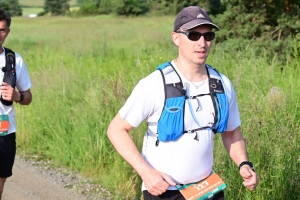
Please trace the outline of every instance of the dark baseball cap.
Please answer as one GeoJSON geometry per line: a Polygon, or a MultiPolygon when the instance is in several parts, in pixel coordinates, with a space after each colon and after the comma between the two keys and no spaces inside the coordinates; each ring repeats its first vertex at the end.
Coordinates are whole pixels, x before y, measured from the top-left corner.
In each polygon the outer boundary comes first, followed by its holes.
{"type": "Polygon", "coordinates": [[[215,24],[213,23],[211,19],[208,15],[206,11],[202,8],[198,6],[190,6],[181,10],[176,17],[176,18],[174,22],[174,32],[180,29],[187,30],[191,29],[200,25],[202,25],[206,24],[211,25],[215,28],[219,30],[219,27],[215,24]]]}

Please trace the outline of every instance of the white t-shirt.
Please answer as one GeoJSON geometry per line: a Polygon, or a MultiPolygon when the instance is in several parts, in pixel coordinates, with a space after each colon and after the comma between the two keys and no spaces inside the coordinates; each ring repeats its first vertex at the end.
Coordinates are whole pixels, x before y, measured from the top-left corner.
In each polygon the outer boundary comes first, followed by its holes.
{"type": "MultiPolygon", "coordinates": [[[[140,123],[144,120],[149,124],[148,129],[144,137],[142,153],[143,157],[152,167],[169,175],[176,183],[185,184],[191,183],[202,180],[208,176],[212,170],[213,162],[213,154],[214,134],[210,129],[197,131],[199,141],[195,140],[195,133],[187,134],[183,134],[180,138],[175,141],[163,142],[160,141],[158,146],[154,145],[157,139],[157,126],[149,125],[158,122],[164,105],[164,86],[161,73],[157,70],[146,77],[139,81],[124,105],[119,112],[121,117],[134,127],[138,127],[140,123]]],[[[202,126],[206,126],[214,122],[214,107],[210,96],[206,95],[198,98],[199,101],[195,100],[191,100],[192,108],[198,121],[202,126]],[[199,105],[200,111],[195,112],[199,105]]],[[[229,107],[229,115],[227,131],[233,130],[241,125],[239,112],[234,89],[227,76],[221,75],[228,93],[229,107]]],[[[188,96],[194,96],[200,94],[205,94],[209,92],[208,80],[206,79],[203,84],[199,83],[192,84],[182,75],[173,60],[172,64],[181,77],[183,83],[188,83],[187,92],[188,96]],[[193,85],[201,85],[198,89],[193,85]]],[[[199,127],[192,116],[187,102],[185,106],[184,124],[185,130],[191,130],[199,127]]],[[[167,190],[177,190],[176,187],[171,186],[167,190]]],[[[146,190],[144,183],[142,189],[146,190]]]]}
{"type": "MultiPolygon", "coordinates": [[[[20,91],[25,91],[31,88],[31,83],[29,75],[25,64],[21,56],[17,53],[15,53],[16,63],[15,69],[16,73],[16,88],[20,91]]],[[[9,127],[8,134],[15,132],[16,132],[16,117],[14,107],[14,102],[11,106],[7,106],[3,105],[0,101],[0,115],[7,114],[9,118],[9,127]]],[[[2,84],[4,73],[1,69],[5,66],[6,62],[5,56],[5,52],[4,52],[0,54],[0,72],[1,82],[2,84]]]]}

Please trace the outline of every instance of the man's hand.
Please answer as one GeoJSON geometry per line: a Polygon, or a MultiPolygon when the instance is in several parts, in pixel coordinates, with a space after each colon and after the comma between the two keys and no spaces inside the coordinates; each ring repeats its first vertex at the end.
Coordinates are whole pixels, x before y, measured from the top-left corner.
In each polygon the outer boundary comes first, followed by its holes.
{"type": "Polygon", "coordinates": [[[259,182],[257,174],[252,170],[250,166],[246,165],[243,165],[240,169],[240,174],[244,180],[243,184],[245,184],[243,185],[249,189],[249,190],[253,191],[257,186],[259,182]]]}
{"type": "Polygon", "coordinates": [[[2,86],[0,86],[0,91],[2,95],[2,97],[4,100],[11,101],[18,101],[20,100],[20,96],[19,92],[15,91],[15,89],[13,88],[8,84],[4,82],[2,82],[2,86]]]}
{"type": "Polygon", "coordinates": [[[148,192],[155,196],[161,195],[163,193],[170,187],[168,186],[175,186],[176,184],[168,175],[162,172],[160,172],[154,169],[152,169],[146,173],[141,177],[143,180],[148,192]]]}

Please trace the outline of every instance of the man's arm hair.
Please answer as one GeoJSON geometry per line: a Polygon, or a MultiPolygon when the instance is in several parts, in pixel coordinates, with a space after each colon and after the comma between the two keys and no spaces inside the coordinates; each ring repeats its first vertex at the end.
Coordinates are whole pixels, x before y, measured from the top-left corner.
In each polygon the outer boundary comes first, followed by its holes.
{"type": "Polygon", "coordinates": [[[222,137],[223,143],[228,153],[237,166],[239,166],[240,163],[244,161],[248,161],[248,157],[246,147],[245,141],[243,137],[241,132],[240,127],[238,127],[232,131],[227,131],[223,133],[222,132],[222,137]]]}

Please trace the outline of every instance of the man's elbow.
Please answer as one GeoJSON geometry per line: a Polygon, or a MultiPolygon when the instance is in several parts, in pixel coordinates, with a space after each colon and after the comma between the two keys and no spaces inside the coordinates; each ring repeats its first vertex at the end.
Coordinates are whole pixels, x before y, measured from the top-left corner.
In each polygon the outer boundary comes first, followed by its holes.
{"type": "Polygon", "coordinates": [[[27,106],[31,104],[32,100],[32,98],[29,99],[31,100],[24,102],[25,103],[21,105],[26,105],[27,106]]]}
{"type": "Polygon", "coordinates": [[[234,142],[244,140],[240,127],[237,127],[237,128],[231,131],[227,131],[222,134],[222,138],[224,142],[224,140],[236,141],[234,142]]]}
{"type": "Polygon", "coordinates": [[[107,135],[110,140],[112,140],[115,135],[118,134],[120,127],[120,123],[118,117],[118,115],[116,115],[110,123],[107,130],[107,135]]]}
{"type": "Polygon", "coordinates": [[[121,118],[119,114],[118,113],[110,123],[108,127],[107,132],[108,138],[112,141],[115,137],[117,135],[124,134],[128,134],[131,129],[133,129],[133,125],[132,127],[127,121],[122,118],[121,118]]]}
{"type": "Polygon", "coordinates": [[[115,127],[113,123],[113,121],[111,122],[110,123],[107,130],[107,135],[110,140],[111,140],[111,137],[113,137],[113,133],[116,131],[114,129],[115,127]]]}

